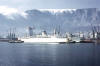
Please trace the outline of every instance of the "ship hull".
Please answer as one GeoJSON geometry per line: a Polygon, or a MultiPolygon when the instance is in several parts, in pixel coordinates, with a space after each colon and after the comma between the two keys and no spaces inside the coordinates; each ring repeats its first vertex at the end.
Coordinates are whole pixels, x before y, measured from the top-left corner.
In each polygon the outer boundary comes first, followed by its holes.
{"type": "Polygon", "coordinates": [[[49,44],[62,44],[67,42],[69,41],[65,38],[22,38],[20,39],[26,43],[33,43],[46,44],[44,43],[49,44]]]}

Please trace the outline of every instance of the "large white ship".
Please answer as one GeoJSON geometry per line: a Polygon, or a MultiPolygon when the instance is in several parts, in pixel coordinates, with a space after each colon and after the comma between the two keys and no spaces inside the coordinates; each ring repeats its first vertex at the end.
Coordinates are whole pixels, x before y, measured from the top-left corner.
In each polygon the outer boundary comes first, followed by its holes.
{"type": "Polygon", "coordinates": [[[59,44],[68,42],[68,39],[65,37],[58,36],[60,35],[56,33],[56,32],[55,30],[53,35],[47,35],[46,31],[44,31],[39,35],[32,36],[20,38],[20,40],[21,40],[28,43],[34,43],[45,44],[43,43],[50,44],[59,44]]]}
{"type": "Polygon", "coordinates": [[[54,37],[48,38],[36,38],[32,37],[34,38],[21,38],[22,41],[29,43],[34,43],[45,44],[43,43],[52,44],[59,44],[68,42],[69,41],[65,38],[58,38],[54,37]]]}

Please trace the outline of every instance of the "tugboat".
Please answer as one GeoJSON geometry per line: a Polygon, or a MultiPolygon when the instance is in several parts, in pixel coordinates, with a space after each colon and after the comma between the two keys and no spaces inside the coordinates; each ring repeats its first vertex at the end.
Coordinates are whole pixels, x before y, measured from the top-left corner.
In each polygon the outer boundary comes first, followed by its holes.
{"type": "Polygon", "coordinates": [[[7,42],[11,43],[23,43],[25,41],[17,40],[11,40],[7,42]]]}

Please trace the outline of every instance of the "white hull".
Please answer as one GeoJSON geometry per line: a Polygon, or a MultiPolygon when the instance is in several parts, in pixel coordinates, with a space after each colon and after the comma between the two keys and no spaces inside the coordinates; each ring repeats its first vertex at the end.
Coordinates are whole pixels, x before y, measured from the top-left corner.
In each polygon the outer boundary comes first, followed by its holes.
{"type": "Polygon", "coordinates": [[[42,44],[46,43],[51,44],[55,44],[64,43],[68,42],[67,38],[21,38],[22,41],[29,43],[37,43],[42,44]]]}

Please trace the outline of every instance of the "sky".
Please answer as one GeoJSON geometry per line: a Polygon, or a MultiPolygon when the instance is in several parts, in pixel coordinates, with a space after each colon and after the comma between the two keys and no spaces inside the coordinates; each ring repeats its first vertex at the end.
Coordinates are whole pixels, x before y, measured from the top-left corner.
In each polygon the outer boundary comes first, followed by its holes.
{"type": "Polygon", "coordinates": [[[88,8],[100,8],[100,0],[0,0],[0,6],[5,6],[10,8],[14,8],[18,9],[22,11],[33,9],[73,9],[88,8]]]}

